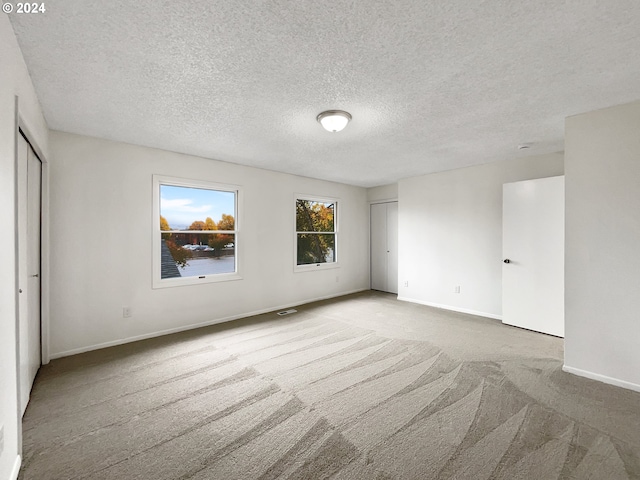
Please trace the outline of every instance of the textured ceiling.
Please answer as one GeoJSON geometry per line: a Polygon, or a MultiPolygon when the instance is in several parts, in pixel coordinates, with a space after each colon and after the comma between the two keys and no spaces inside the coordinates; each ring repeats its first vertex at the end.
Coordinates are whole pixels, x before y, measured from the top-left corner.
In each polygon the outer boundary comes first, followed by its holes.
{"type": "Polygon", "coordinates": [[[322,0],[188,0],[162,1],[67,0],[46,3],[47,13],[10,16],[50,128],[197,155],[214,159],[362,186],[387,184],[405,177],[563,149],[564,118],[571,115],[640,99],[640,0],[482,0],[322,0]],[[325,109],[343,109],[353,114],[353,120],[342,133],[326,133],[314,119],[325,109]],[[519,143],[532,143],[531,150],[517,151],[519,143]]]}

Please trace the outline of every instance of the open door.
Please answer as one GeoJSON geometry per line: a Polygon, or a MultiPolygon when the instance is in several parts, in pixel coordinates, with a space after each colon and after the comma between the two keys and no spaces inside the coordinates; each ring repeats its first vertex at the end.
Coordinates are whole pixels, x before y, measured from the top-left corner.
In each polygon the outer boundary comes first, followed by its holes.
{"type": "Polygon", "coordinates": [[[564,338],[564,176],[503,184],[503,282],[502,295],[503,323],[557,336],[564,338]]]}

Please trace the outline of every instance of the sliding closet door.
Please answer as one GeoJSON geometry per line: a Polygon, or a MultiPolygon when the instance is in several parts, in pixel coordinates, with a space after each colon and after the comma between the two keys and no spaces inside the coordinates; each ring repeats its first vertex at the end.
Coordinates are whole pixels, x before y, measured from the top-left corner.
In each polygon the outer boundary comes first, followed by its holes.
{"type": "Polygon", "coordinates": [[[40,282],[41,232],[41,176],[42,164],[27,141],[20,135],[18,142],[18,220],[19,302],[18,306],[19,320],[20,384],[20,402],[21,412],[24,413],[28,403],[32,385],[41,363],[41,286],[40,282]]]}
{"type": "Polygon", "coordinates": [[[386,291],[397,294],[398,292],[398,202],[386,203],[387,207],[387,286],[386,291]]]}
{"type": "Polygon", "coordinates": [[[371,215],[370,226],[371,232],[370,237],[371,259],[370,263],[371,283],[371,289],[376,290],[386,291],[387,285],[387,256],[386,223],[386,204],[371,204],[371,215]]]}
{"type": "Polygon", "coordinates": [[[371,260],[370,266],[371,274],[371,289],[398,294],[398,287],[398,203],[394,202],[371,204],[370,236],[371,260]]]}

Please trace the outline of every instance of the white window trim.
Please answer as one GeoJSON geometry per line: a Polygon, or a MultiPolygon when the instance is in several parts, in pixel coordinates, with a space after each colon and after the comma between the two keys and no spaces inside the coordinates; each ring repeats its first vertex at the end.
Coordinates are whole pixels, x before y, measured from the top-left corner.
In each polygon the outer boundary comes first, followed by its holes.
{"type": "Polygon", "coordinates": [[[335,259],[336,262],[300,265],[297,264],[297,238],[298,232],[296,228],[296,204],[297,200],[306,200],[325,203],[333,203],[337,206],[342,204],[339,198],[305,194],[295,193],[293,201],[293,236],[294,240],[293,247],[293,261],[294,273],[298,273],[322,270],[340,268],[339,259],[340,261],[339,234],[339,223],[341,215],[340,211],[342,207],[336,207],[334,211],[335,259]]]}
{"type": "Polygon", "coordinates": [[[242,188],[236,185],[226,184],[168,176],[153,175],[152,202],[152,288],[154,289],[231,281],[242,279],[241,270],[242,260],[241,247],[243,240],[239,240],[242,221],[242,188]],[[235,231],[235,261],[236,271],[232,273],[214,274],[198,277],[188,277],[165,279],[161,279],[161,262],[160,253],[161,249],[160,210],[160,184],[167,185],[225,191],[235,193],[235,215],[234,219],[235,231]]]}

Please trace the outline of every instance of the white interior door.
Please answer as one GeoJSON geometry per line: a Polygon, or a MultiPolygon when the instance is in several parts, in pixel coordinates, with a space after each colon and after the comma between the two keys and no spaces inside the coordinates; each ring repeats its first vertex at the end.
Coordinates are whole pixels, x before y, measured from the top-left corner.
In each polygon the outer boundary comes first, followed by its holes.
{"type": "Polygon", "coordinates": [[[371,289],[398,294],[398,202],[371,204],[370,238],[371,252],[371,289]]]}
{"type": "Polygon", "coordinates": [[[20,135],[18,149],[18,231],[19,289],[19,337],[20,359],[20,402],[23,415],[27,405],[32,385],[41,363],[41,320],[40,257],[41,247],[40,243],[41,219],[41,163],[26,140],[20,135]]]}
{"type": "Polygon", "coordinates": [[[370,264],[371,284],[371,288],[375,290],[386,291],[387,285],[387,269],[386,210],[386,204],[371,204],[370,225],[370,253],[371,259],[370,264]]]}
{"type": "Polygon", "coordinates": [[[398,292],[398,202],[391,202],[386,204],[387,206],[387,287],[386,291],[397,294],[398,292]]]}
{"type": "Polygon", "coordinates": [[[503,288],[502,293],[503,323],[562,337],[564,331],[564,176],[503,184],[503,288]]]}

